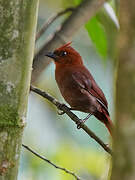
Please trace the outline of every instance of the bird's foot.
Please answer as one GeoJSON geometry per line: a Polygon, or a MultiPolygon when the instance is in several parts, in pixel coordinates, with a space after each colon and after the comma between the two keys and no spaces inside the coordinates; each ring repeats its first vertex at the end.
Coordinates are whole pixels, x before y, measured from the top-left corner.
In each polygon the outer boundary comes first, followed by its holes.
{"type": "MultiPolygon", "coordinates": [[[[64,108],[65,104],[60,104],[56,107],[58,108],[58,113],[57,111],[58,115],[62,115],[66,113],[62,110],[61,110],[63,106],[64,108]]],[[[73,110],[75,109],[69,108],[70,111],[73,110]]]]}
{"type": "Polygon", "coordinates": [[[58,113],[57,111],[58,115],[62,115],[66,113],[62,110],[61,110],[63,106],[64,108],[65,104],[60,104],[56,107],[58,108],[58,113]]]}
{"type": "Polygon", "coordinates": [[[58,115],[62,115],[66,113],[65,112],[61,110],[59,110],[57,111],[58,115]]]}
{"type": "Polygon", "coordinates": [[[80,119],[81,120],[76,123],[77,125],[77,129],[78,129],[82,128],[82,124],[84,124],[84,121],[80,119]]]}
{"type": "Polygon", "coordinates": [[[89,118],[92,114],[90,113],[91,114],[87,114],[89,115],[85,118],[81,120],[77,123],[77,129],[79,129],[83,126],[81,125],[84,124],[89,118]]]}

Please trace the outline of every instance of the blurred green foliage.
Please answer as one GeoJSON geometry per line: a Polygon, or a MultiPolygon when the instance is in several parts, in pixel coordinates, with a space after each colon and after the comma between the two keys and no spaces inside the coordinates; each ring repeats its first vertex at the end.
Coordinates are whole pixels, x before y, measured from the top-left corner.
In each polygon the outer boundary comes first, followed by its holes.
{"type": "Polygon", "coordinates": [[[96,17],[92,17],[94,18],[91,18],[87,24],[85,26],[92,41],[95,45],[97,49],[98,52],[105,58],[107,55],[107,40],[105,31],[103,26],[96,17]]]}
{"type": "MultiPolygon", "coordinates": [[[[103,61],[107,60],[107,56],[112,57],[114,54],[114,44],[116,36],[116,30],[117,32],[119,27],[117,18],[115,12],[116,9],[114,5],[114,1],[110,1],[110,5],[109,3],[105,3],[104,7],[92,18],[91,18],[85,26],[90,38],[95,46],[98,52],[102,57],[103,61]],[[113,5],[113,9],[112,7],[113,5]]],[[[74,0],[74,2],[76,5],[80,4],[81,0],[74,0]]]]}
{"type": "MultiPolygon", "coordinates": [[[[108,169],[107,166],[109,166],[109,162],[104,154],[93,149],[87,149],[78,147],[71,143],[72,144],[64,145],[66,144],[61,144],[55,153],[50,153],[47,157],[49,159],[55,164],[61,167],[63,167],[71,171],[76,173],[79,176],[83,178],[81,179],[95,180],[99,179],[101,177],[105,176],[104,173],[108,169]]],[[[36,157],[35,157],[31,154],[27,154],[25,153],[22,157],[23,159],[24,157],[27,164],[27,165],[24,169],[28,168],[30,165],[29,169],[31,173],[30,174],[32,180],[36,180],[39,179],[40,175],[42,174],[42,176],[41,180],[45,179],[49,180],[51,176],[51,180],[70,180],[74,179],[72,176],[60,170],[56,169],[49,164],[36,157]]],[[[45,153],[40,153],[46,157],[46,151],[45,153]]]]}
{"type": "MultiPolygon", "coordinates": [[[[104,154],[94,150],[90,149],[89,150],[84,148],[76,147],[72,144],[69,146],[65,146],[64,144],[59,147],[61,147],[55,157],[56,161],[64,167],[65,167],[75,172],[76,172],[84,177],[85,180],[85,176],[88,178],[87,176],[91,177],[92,176],[98,178],[104,173],[105,169],[105,164],[106,162],[104,154]]],[[[64,179],[64,176],[62,175],[61,179],[64,179]]]]}

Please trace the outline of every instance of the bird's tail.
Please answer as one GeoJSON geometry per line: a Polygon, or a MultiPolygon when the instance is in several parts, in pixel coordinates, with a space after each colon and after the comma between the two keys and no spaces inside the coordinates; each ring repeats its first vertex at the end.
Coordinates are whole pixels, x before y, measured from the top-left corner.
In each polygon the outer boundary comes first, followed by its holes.
{"type": "Polygon", "coordinates": [[[106,110],[102,109],[102,113],[100,112],[96,113],[95,115],[100,121],[104,123],[110,134],[112,137],[113,125],[113,124],[108,113],[107,114],[106,110]]]}
{"type": "Polygon", "coordinates": [[[111,135],[112,137],[113,125],[113,124],[111,120],[109,115],[107,114],[105,114],[107,120],[104,121],[104,123],[111,135]]]}

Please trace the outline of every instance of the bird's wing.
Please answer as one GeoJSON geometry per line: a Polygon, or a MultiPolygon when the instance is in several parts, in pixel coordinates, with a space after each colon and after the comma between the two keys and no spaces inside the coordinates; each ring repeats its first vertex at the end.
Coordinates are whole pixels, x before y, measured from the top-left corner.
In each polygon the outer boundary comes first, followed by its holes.
{"type": "Polygon", "coordinates": [[[85,89],[89,89],[90,90],[92,85],[91,80],[85,76],[86,75],[80,72],[74,72],[72,75],[73,80],[77,83],[77,86],[78,84],[81,88],[85,89]]]}
{"type": "Polygon", "coordinates": [[[94,96],[101,105],[107,112],[109,115],[108,110],[108,104],[106,99],[102,91],[96,83],[91,74],[87,74],[87,75],[82,72],[74,72],[72,75],[72,76],[74,80],[79,86],[87,91],[93,96],[94,96]]]}

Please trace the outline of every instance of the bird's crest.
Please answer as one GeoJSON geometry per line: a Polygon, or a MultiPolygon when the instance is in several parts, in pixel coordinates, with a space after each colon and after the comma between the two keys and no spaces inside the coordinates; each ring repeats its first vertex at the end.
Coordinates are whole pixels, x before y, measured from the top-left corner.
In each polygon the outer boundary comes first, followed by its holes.
{"type": "MultiPolygon", "coordinates": [[[[71,41],[67,43],[60,47],[60,49],[62,49],[70,46],[72,42],[71,41]]],[[[59,48],[58,47],[58,49],[59,49],[59,48]]]]}

